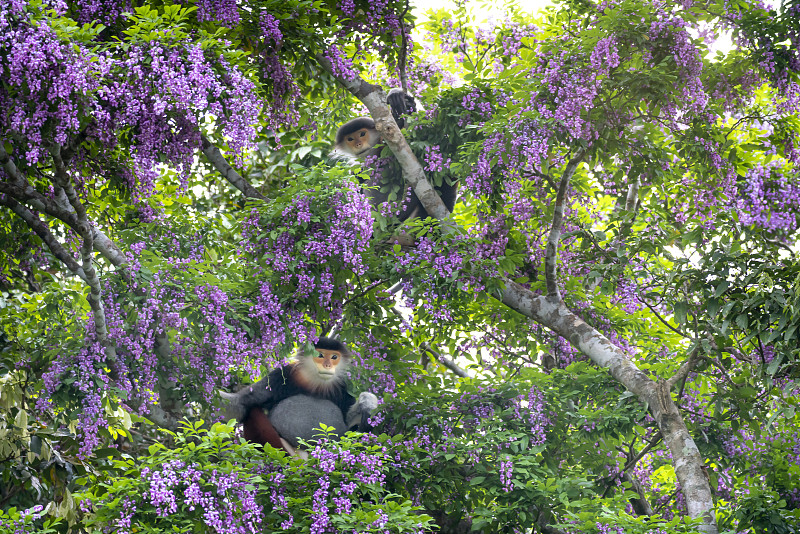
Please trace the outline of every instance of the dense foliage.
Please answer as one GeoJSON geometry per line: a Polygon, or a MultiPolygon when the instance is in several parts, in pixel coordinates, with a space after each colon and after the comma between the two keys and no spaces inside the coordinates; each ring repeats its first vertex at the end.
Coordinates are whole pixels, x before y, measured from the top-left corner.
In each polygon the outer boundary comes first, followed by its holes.
{"type": "Polygon", "coordinates": [[[536,15],[510,9],[496,21],[481,22],[465,3],[427,14],[423,23],[404,2],[359,0],[14,1],[0,5],[0,532],[412,532],[677,533],[681,532],[788,533],[800,530],[800,259],[800,2],[770,6],[757,1],[566,0],[536,15]],[[223,419],[218,393],[252,381],[286,360],[295,348],[334,331],[356,353],[352,390],[373,390],[382,400],[374,435],[351,435],[310,445],[307,462],[243,442],[223,419]],[[378,174],[329,155],[336,126],[371,108],[368,82],[387,88],[406,83],[422,105],[403,131],[407,148],[388,137],[377,167],[414,174],[398,153],[408,148],[431,184],[459,183],[459,201],[450,217],[399,223],[393,216],[408,191],[394,190],[390,203],[373,210],[362,191],[378,174]]]}

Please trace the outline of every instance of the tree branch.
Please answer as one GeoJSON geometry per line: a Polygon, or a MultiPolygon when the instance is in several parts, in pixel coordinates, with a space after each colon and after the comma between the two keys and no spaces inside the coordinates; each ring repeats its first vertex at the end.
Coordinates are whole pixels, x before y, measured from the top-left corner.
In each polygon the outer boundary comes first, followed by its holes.
{"type": "Polygon", "coordinates": [[[419,347],[432,356],[441,364],[458,376],[464,378],[469,378],[470,376],[468,372],[459,366],[451,359],[434,350],[427,342],[422,342],[419,347]]]}
{"type": "Polygon", "coordinates": [[[681,366],[675,374],[667,380],[667,387],[671,389],[679,382],[685,379],[700,359],[700,346],[697,346],[692,352],[689,357],[681,366]]]}
{"type": "Polygon", "coordinates": [[[554,210],[552,225],[546,248],[545,261],[545,272],[546,284],[548,296],[555,297],[561,299],[557,281],[557,254],[566,202],[567,192],[570,181],[583,157],[585,153],[585,149],[580,148],[577,153],[568,163],[562,176],[557,195],[554,210]]]}
{"type": "Polygon", "coordinates": [[[225,179],[245,196],[249,198],[264,199],[264,196],[239,174],[233,168],[227,161],[218,147],[213,144],[203,135],[201,137],[202,142],[201,149],[204,154],[212,164],[225,179]]]}
{"type": "MultiPolygon", "coordinates": [[[[555,280],[555,265],[547,274],[548,296],[538,296],[529,289],[508,279],[501,279],[504,286],[495,297],[512,309],[532,319],[566,339],[599,366],[608,368],[612,377],[651,406],[655,418],[675,461],[674,466],[678,480],[687,495],[687,506],[690,518],[701,518],[700,530],[712,534],[718,533],[713,511],[713,497],[707,480],[702,478],[702,458],[674,403],[667,393],[666,399],[660,386],[641,371],[624,352],[601,333],[587,324],[566,307],[557,292],[550,291],[555,280]]],[[[428,213],[440,220],[450,214],[427,180],[421,167],[394,121],[386,105],[385,94],[378,88],[360,79],[350,80],[334,74],[338,81],[365,104],[376,123],[377,129],[403,169],[404,180],[412,187],[428,213]]],[[[556,221],[554,217],[555,234],[548,241],[548,247],[555,249],[560,231],[560,220],[556,221]]],[[[333,69],[328,59],[318,54],[317,59],[322,66],[332,73],[333,69]]],[[[555,263],[555,250],[550,253],[551,262],[555,263]]],[[[578,156],[569,162],[579,163],[578,156]]]]}
{"type": "Polygon", "coordinates": [[[656,432],[648,443],[643,450],[632,459],[627,462],[622,471],[627,471],[634,468],[643,457],[654,447],[662,440],[662,436],[660,432],[656,432]]]}
{"type": "MultiPolygon", "coordinates": [[[[67,201],[51,200],[44,196],[32,186],[11,159],[1,143],[0,145],[0,164],[8,175],[9,180],[0,181],[0,193],[4,193],[29,206],[40,213],[44,213],[63,222],[77,232],[79,224],[78,218],[67,201]]],[[[127,264],[127,259],[117,245],[104,233],[94,226],[90,226],[95,248],[117,268],[124,268],[127,264]]],[[[130,280],[130,275],[125,271],[126,278],[130,280]]]]}
{"type": "Polygon", "coordinates": [[[102,297],[102,285],[93,264],[94,240],[86,210],[73,187],[70,175],[60,155],[60,147],[52,147],[51,152],[55,169],[55,174],[54,178],[57,185],[63,189],[77,217],[78,224],[76,229],[83,239],[81,253],[86,282],[90,289],[87,300],[92,310],[98,341],[103,345],[107,358],[111,361],[116,360],[116,346],[109,337],[102,297]]]}
{"type": "Polygon", "coordinates": [[[7,195],[0,196],[0,205],[7,207],[13,212],[23,219],[30,229],[34,231],[49,249],[52,254],[68,268],[70,272],[81,279],[86,282],[87,278],[82,267],[78,263],[54,236],[44,222],[35,214],[19,203],[13,198],[7,195]]]}
{"type": "Polygon", "coordinates": [[[640,483],[627,471],[623,471],[621,476],[623,481],[628,482],[631,486],[632,490],[637,493],[638,498],[629,500],[636,513],[641,516],[652,516],[653,512],[652,508],[648,500],[640,483]]]}

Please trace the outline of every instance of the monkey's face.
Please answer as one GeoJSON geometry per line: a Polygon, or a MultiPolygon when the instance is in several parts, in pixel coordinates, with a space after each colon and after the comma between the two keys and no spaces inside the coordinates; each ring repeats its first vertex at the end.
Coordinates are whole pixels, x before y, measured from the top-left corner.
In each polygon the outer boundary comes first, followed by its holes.
{"type": "Polygon", "coordinates": [[[339,351],[327,349],[315,349],[317,353],[313,355],[313,360],[317,369],[320,378],[327,380],[333,379],[336,375],[340,364],[344,359],[339,351]]]}
{"type": "Polygon", "coordinates": [[[362,128],[345,136],[344,143],[346,146],[346,150],[352,154],[357,156],[370,149],[380,141],[380,136],[376,130],[367,128],[362,128]]]}

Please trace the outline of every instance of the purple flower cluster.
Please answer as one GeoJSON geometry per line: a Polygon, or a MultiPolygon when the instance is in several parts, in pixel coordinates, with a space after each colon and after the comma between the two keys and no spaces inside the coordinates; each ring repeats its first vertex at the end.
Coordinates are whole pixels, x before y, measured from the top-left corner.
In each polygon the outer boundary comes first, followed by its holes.
{"type": "Polygon", "coordinates": [[[198,10],[197,13],[198,20],[203,21],[214,21],[219,22],[226,26],[233,28],[239,23],[240,17],[236,0],[198,0],[197,5],[198,10]]]}
{"type": "Polygon", "coordinates": [[[103,406],[103,400],[110,387],[111,380],[108,375],[106,354],[102,345],[96,341],[92,317],[90,313],[86,318],[85,335],[88,344],[78,350],[63,350],[59,352],[49,369],[42,375],[46,395],[41,395],[36,402],[36,411],[45,412],[54,408],[52,398],[56,391],[61,388],[63,383],[69,384],[81,398],[82,409],[78,415],[78,429],[81,439],[78,454],[79,458],[89,458],[95,449],[99,447],[103,440],[101,429],[108,427],[106,411],[103,406]]]}
{"type": "Polygon", "coordinates": [[[353,508],[359,506],[356,490],[358,484],[380,486],[384,485],[386,477],[386,468],[383,457],[387,451],[383,446],[374,452],[348,450],[335,443],[324,440],[309,452],[309,456],[317,461],[321,475],[316,482],[313,498],[312,509],[313,521],[309,532],[319,534],[330,532],[331,514],[349,514],[353,508]],[[332,484],[332,477],[339,471],[347,472],[350,479],[342,485],[332,484]]]}
{"type": "Polygon", "coordinates": [[[0,126],[24,139],[23,153],[29,164],[42,162],[50,156],[43,148],[51,143],[64,146],[83,129],[89,140],[101,143],[107,154],[114,154],[119,145],[125,145],[131,160],[122,164],[133,171],[129,184],[137,198],[149,196],[159,173],[158,166],[165,162],[174,164],[185,180],[200,142],[200,124],[210,114],[214,116],[232,151],[239,156],[251,145],[261,109],[253,82],[211,47],[205,48],[188,40],[177,41],[165,32],[163,41],[133,42],[120,49],[118,58],[114,49],[95,51],[78,42],[63,43],[45,19],[34,22],[13,15],[5,8],[0,8],[0,57],[8,58],[0,66],[0,72],[10,83],[0,89],[0,109],[9,111],[0,114],[0,126]]]}
{"type": "Polygon", "coordinates": [[[259,21],[259,27],[265,44],[274,49],[279,49],[283,41],[283,36],[280,30],[279,20],[272,15],[266,12],[262,12],[259,21]]]}
{"type": "Polygon", "coordinates": [[[89,23],[99,21],[107,25],[113,24],[125,13],[131,11],[131,4],[130,0],[88,0],[73,4],[73,7],[78,9],[76,20],[82,23],[89,23]]]}
{"type": "Polygon", "coordinates": [[[500,461],[499,471],[501,483],[505,492],[509,492],[514,489],[513,478],[513,463],[510,457],[506,455],[506,459],[500,461]]]}
{"type": "Polygon", "coordinates": [[[496,272],[495,257],[482,264],[476,264],[467,251],[467,247],[459,246],[467,243],[465,236],[455,236],[446,248],[435,240],[427,237],[419,239],[415,250],[399,252],[396,258],[398,271],[414,272],[415,276],[406,278],[401,282],[405,295],[409,296],[403,304],[413,310],[421,301],[421,308],[435,318],[446,321],[452,320],[452,309],[447,304],[447,299],[451,298],[463,291],[483,291],[484,287],[482,276],[496,272]]]}
{"type": "Polygon", "coordinates": [[[341,295],[352,288],[353,278],[363,275],[367,268],[361,257],[369,248],[373,222],[369,202],[354,184],[348,183],[336,192],[322,196],[319,192],[309,191],[307,196],[297,195],[278,213],[266,214],[252,211],[242,223],[241,253],[260,257],[259,274],[267,277],[259,282],[259,292],[251,311],[251,317],[258,322],[265,337],[276,346],[284,342],[287,329],[302,338],[313,335],[310,325],[306,322],[309,314],[315,317],[314,308],[326,310],[332,320],[338,320],[343,312],[341,295]]]}
{"type": "MultiPolygon", "coordinates": [[[[402,35],[403,22],[400,17],[401,7],[389,0],[374,0],[357,7],[364,10],[358,14],[354,0],[339,0],[338,6],[344,16],[343,27],[337,34],[344,41],[356,39],[362,43],[369,43],[369,47],[382,57],[386,58],[396,56],[397,52],[396,40],[402,35]]],[[[335,63],[333,56],[341,56],[337,48],[333,46],[325,55],[335,63]]],[[[413,42],[410,35],[410,29],[406,25],[405,32],[409,48],[413,48],[413,42]]],[[[346,74],[349,70],[345,65],[350,61],[345,59],[344,70],[340,71],[349,79],[353,79],[346,74]]]]}
{"type": "Polygon", "coordinates": [[[659,9],[655,14],[655,19],[651,23],[648,34],[652,42],[661,47],[651,51],[654,57],[658,57],[661,53],[670,54],[678,68],[684,83],[683,90],[683,103],[691,113],[699,114],[705,110],[708,103],[708,98],[701,77],[703,67],[702,58],[690,35],[687,22],[678,14],[659,9]]]}
{"type": "Polygon", "coordinates": [[[449,158],[445,161],[439,145],[433,145],[425,148],[424,160],[425,164],[424,170],[430,172],[442,172],[447,170],[451,163],[451,159],[449,158]]]}
{"type": "Polygon", "coordinates": [[[790,235],[800,227],[800,218],[797,214],[800,210],[800,173],[796,169],[788,170],[781,167],[780,163],[776,161],[770,164],[753,166],[746,174],[744,183],[739,187],[739,197],[736,201],[736,206],[741,224],[758,226],[772,232],[784,235],[790,235]]]}
{"type": "Polygon", "coordinates": [[[0,86],[0,129],[6,132],[15,132],[26,141],[24,156],[29,165],[49,157],[46,148],[48,142],[65,145],[69,137],[79,131],[81,119],[85,113],[98,112],[97,105],[88,97],[100,87],[100,78],[111,69],[108,61],[77,45],[61,42],[54,30],[42,20],[37,24],[16,22],[23,16],[10,11],[9,6],[5,5],[0,8],[0,57],[4,59],[0,65],[0,75],[7,83],[0,86]],[[42,138],[52,128],[51,138],[42,138]]]}
{"type": "Polygon", "coordinates": [[[358,78],[360,74],[359,70],[354,66],[353,62],[334,45],[332,45],[325,51],[324,57],[330,61],[331,67],[331,72],[336,76],[349,80],[353,80],[358,78]]]}
{"type": "Polygon", "coordinates": [[[166,461],[158,471],[143,467],[141,476],[149,485],[141,497],[141,505],[148,505],[154,507],[157,516],[167,518],[181,510],[193,511],[197,509],[201,510],[203,523],[212,530],[221,534],[254,534],[261,531],[261,518],[263,514],[261,507],[256,501],[256,488],[252,480],[240,478],[238,472],[225,473],[214,470],[210,472],[203,471],[198,465],[188,465],[180,460],[166,461]]]}

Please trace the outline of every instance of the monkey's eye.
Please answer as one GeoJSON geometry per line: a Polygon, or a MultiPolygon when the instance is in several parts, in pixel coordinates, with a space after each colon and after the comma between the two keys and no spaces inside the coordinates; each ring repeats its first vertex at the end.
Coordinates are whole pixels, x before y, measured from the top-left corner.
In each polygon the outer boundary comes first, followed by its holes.
{"type": "Polygon", "coordinates": [[[367,134],[365,133],[367,132],[363,131],[360,133],[360,137],[363,137],[367,134]]]}
{"type": "Polygon", "coordinates": [[[334,360],[338,359],[338,354],[335,354],[335,353],[331,355],[331,359],[334,360]]]}
{"type": "Polygon", "coordinates": [[[324,355],[322,353],[318,352],[317,353],[315,356],[315,358],[319,359],[323,359],[324,357],[324,355]]]}

